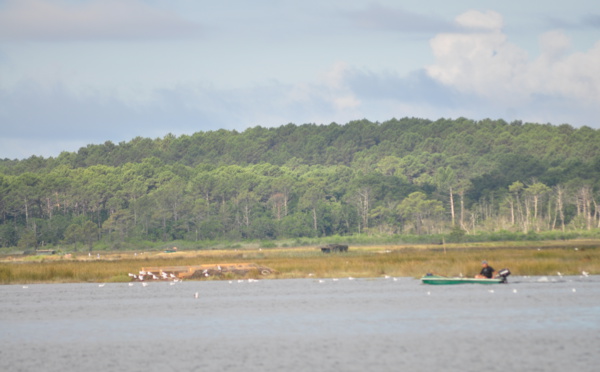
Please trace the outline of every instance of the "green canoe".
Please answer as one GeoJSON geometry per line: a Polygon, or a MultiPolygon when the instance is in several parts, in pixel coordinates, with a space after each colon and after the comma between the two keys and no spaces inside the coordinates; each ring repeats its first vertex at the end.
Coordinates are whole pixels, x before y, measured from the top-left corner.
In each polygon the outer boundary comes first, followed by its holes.
{"type": "Polygon", "coordinates": [[[506,282],[506,278],[502,277],[489,279],[469,278],[457,277],[446,277],[438,275],[424,275],[421,279],[424,284],[439,285],[469,284],[498,284],[506,282]]]}

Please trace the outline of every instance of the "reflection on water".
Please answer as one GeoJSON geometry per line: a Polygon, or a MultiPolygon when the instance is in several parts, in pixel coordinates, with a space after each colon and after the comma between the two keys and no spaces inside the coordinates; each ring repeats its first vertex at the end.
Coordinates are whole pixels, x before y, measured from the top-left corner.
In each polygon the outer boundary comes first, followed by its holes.
{"type": "Polygon", "coordinates": [[[531,278],[511,277],[508,285],[427,286],[411,278],[283,280],[200,282],[133,284],[76,284],[0,286],[0,371],[77,371],[84,370],[171,371],[175,370],[268,371],[384,371],[417,370],[560,371],[565,370],[596,371],[600,358],[600,276],[531,278]]]}

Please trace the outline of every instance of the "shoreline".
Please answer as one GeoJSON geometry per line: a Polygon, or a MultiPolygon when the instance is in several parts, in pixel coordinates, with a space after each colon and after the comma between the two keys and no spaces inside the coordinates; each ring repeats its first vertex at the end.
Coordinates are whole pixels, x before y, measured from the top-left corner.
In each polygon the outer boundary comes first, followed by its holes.
{"type": "Polygon", "coordinates": [[[385,276],[417,278],[428,272],[434,272],[449,276],[470,276],[479,272],[481,260],[486,258],[495,269],[509,268],[513,275],[573,275],[579,275],[584,271],[592,275],[600,274],[600,240],[575,240],[573,241],[498,242],[434,245],[375,245],[351,246],[348,253],[323,254],[315,247],[265,248],[254,248],[169,252],[96,252],[90,257],[87,252],[81,254],[73,253],[69,259],[64,256],[10,256],[0,257],[0,284],[130,282],[129,273],[137,273],[142,267],[157,266],[186,266],[223,263],[251,263],[274,269],[274,273],[264,276],[259,273],[249,273],[245,275],[225,275],[192,280],[217,280],[250,279],[334,278],[339,277],[374,278],[385,276]]]}

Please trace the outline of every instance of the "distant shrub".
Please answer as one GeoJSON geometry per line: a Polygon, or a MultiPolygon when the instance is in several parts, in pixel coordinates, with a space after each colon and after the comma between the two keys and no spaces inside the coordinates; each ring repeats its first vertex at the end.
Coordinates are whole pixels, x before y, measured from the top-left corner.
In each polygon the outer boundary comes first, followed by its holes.
{"type": "Polygon", "coordinates": [[[271,241],[263,241],[260,243],[260,247],[263,248],[276,248],[277,246],[277,244],[275,242],[271,241]]]}
{"type": "Polygon", "coordinates": [[[459,243],[464,241],[464,238],[466,234],[466,231],[457,226],[455,226],[447,237],[446,241],[450,243],[459,243]]]}

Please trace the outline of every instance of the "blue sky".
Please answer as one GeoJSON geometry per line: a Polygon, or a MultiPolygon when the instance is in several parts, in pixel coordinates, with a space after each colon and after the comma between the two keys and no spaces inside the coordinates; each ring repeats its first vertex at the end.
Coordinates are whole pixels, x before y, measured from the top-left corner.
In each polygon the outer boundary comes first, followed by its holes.
{"type": "Polygon", "coordinates": [[[273,127],[289,123],[341,124],[358,119],[385,121],[394,117],[500,119],[600,128],[600,6],[594,1],[530,1],[439,0],[415,2],[344,0],[317,1],[235,0],[218,2],[195,0],[0,0],[0,158],[27,158],[33,155],[50,157],[91,144],[126,141],[138,136],[152,138],[222,129],[242,131],[253,126],[273,127]]]}

